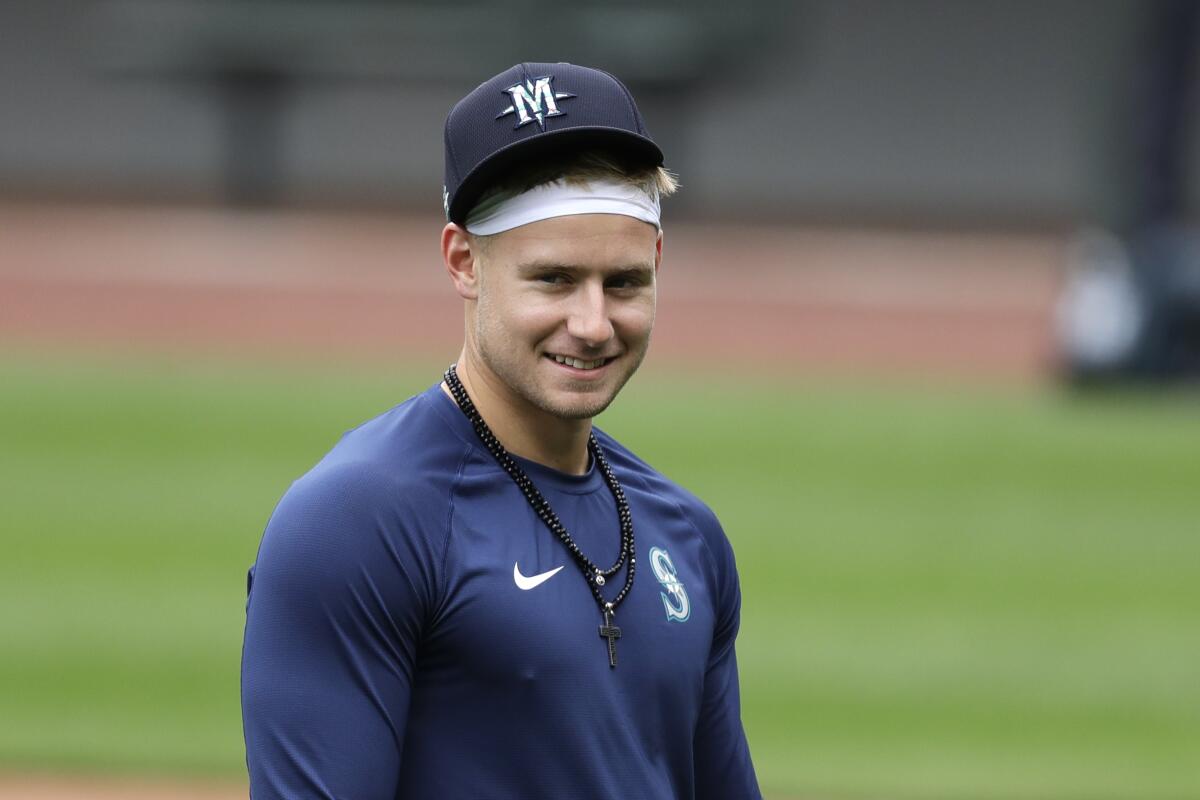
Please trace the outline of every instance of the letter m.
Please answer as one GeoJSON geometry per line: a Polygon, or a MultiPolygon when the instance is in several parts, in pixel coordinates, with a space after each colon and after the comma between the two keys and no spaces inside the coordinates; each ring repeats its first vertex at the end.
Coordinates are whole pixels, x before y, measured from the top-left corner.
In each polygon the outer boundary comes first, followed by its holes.
{"type": "Polygon", "coordinates": [[[536,119],[540,127],[544,128],[544,117],[556,116],[561,114],[557,106],[555,94],[551,87],[552,77],[547,76],[515,85],[506,90],[510,95],[513,103],[512,108],[518,116],[518,123],[516,127],[520,127],[536,119]]]}

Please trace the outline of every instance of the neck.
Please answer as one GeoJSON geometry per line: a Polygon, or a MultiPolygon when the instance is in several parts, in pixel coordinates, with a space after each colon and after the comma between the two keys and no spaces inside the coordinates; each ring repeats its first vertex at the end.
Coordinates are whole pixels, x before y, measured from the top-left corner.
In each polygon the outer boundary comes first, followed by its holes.
{"type": "MultiPolygon", "coordinates": [[[[492,432],[508,452],[562,472],[579,475],[587,471],[589,464],[587,444],[592,427],[591,419],[565,419],[552,415],[517,396],[487,368],[474,363],[464,350],[457,363],[456,372],[477,410],[492,432]]],[[[442,390],[449,395],[449,391],[443,382],[442,390]]]]}

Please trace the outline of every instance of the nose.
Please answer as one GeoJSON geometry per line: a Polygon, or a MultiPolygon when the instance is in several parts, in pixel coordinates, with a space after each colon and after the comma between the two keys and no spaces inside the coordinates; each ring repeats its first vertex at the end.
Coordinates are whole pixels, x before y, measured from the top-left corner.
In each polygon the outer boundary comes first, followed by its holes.
{"type": "Polygon", "coordinates": [[[567,320],[567,332],[573,337],[584,342],[591,347],[601,347],[614,336],[614,329],[608,315],[607,302],[603,287],[598,283],[594,285],[590,283],[581,284],[573,300],[572,307],[567,320]]]}

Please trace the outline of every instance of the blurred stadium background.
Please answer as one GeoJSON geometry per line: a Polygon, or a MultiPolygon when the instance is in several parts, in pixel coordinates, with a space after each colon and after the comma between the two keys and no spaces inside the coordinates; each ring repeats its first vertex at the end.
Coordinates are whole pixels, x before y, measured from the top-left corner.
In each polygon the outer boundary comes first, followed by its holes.
{"type": "Polygon", "coordinates": [[[745,724],[768,798],[1200,798],[1200,416],[1194,386],[1200,367],[1200,154],[1196,118],[1200,5],[1176,0],[690,2],[319,2],[315,0],[7,0],[0,11],[0,798],[228,798],[246,795],[237,686],[246,572],[275,499],[348,428],[428,386],[458,351],[461,313],[438,265],[442,119],[453,102],[481,80],[520,60],[566,60],[607,68],[629,83],[685,189],[669,202],[658,328],[649,360],[601,424],[714,506],[737,549],[744,595],[741,661],[745,724]]]}

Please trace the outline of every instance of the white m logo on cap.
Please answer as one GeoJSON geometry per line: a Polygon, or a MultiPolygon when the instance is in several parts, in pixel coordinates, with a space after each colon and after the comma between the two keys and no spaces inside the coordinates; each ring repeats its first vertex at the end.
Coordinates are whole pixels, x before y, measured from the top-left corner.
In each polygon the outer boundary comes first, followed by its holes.
{"type": "Polygon", "coordinates": [[[557,101],[575,97],[575,94],[554,92],[551,86],[552,76],[545,76],[519,83],[504,90],[512,99],[512,104],[503,110],[495,119],[499,119],[509,114],[516,114],[518,122],[514,130],[536,120],[543,131],[545,129],[544,118],[565,115],[558,108],[557,101]]]}

